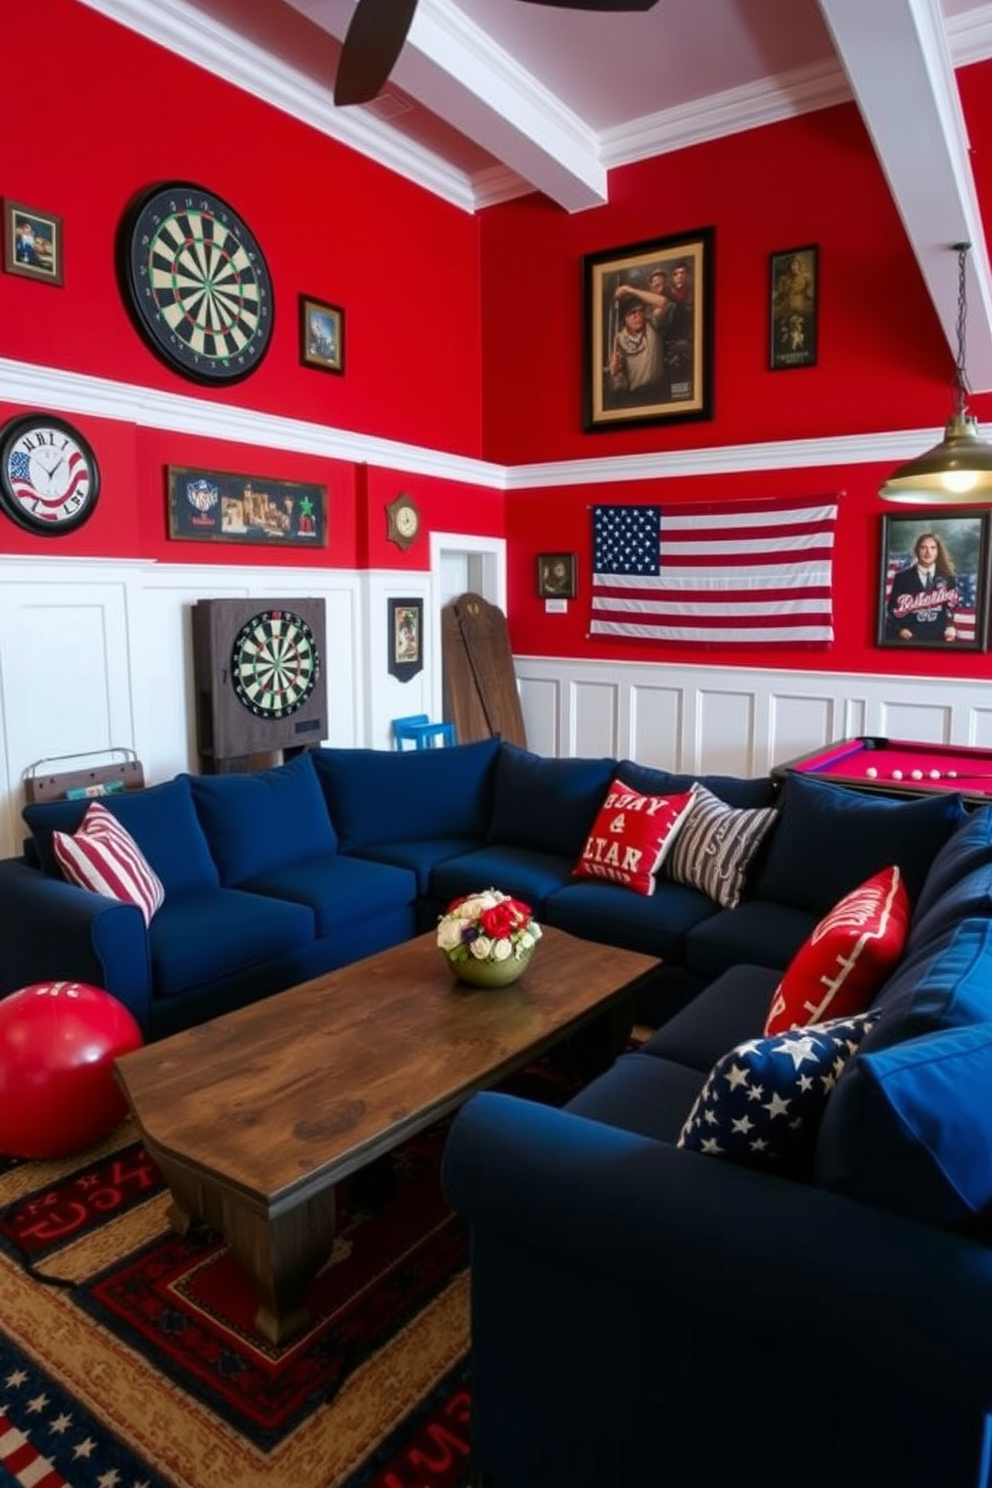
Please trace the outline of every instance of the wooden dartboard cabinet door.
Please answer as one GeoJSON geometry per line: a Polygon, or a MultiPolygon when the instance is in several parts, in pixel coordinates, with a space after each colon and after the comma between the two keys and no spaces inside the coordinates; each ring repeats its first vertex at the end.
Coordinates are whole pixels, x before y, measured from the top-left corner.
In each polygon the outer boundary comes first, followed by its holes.
{"type": "Polygon", "coordinates": [[[459,742],[470,742],[496,735],[525,749],[526,735],[505,615],[500,609],[477,594],[466,593],[442,608],[444,707],[445,718],[454,723],[459,742]]]}
{"type": "Polygon", "coordinates": [[[281,599],[226,598],[198,600],[191,610],[198,752],[204,774],[247,768],[251,756],[283,751],[284,757],[321,742],[328,734],[326,667],[324,661],[326,610],[324,598],[297,597],[281,599]]]}

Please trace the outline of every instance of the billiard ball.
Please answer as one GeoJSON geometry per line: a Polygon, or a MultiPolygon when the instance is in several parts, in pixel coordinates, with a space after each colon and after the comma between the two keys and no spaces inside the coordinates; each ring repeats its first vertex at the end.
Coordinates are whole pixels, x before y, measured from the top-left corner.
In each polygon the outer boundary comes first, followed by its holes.
{"type": "Polygon", "coordinates": [[[936,769],[932,769],[929,773],[929,778],[932,780],[939,780],[941,777],[941,772],[936,769]]]}
{"type": "Polygon", "coordinates": [[[897,768],[892,770],[892,779],[897,780],[902,780],[903,776],[903,771],[897,768]]]}
{"type": "Polygon", "coordinates": [[[951,779],[956,779],[959,773],[955,770],[950,770],[946,772],[946,778],[951,779]]]}
{"type": "Polygon", "coordinates": [[[867,768],[866,773],[867,778],[873,779],[877,778],[878,772],[876,767],[871,766],[867,768]]]}
{"type": "Polygon", "coordinates": [[[911,778],[915,781],[923,780],[923,772],[919,769],[914,769],[911,773],[911,778]]]}

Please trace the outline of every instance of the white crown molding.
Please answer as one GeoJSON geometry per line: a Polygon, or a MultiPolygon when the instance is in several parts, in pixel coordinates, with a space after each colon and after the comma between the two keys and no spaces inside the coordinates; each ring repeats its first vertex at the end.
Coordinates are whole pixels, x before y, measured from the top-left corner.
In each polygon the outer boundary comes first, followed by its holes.
{"type": "Polygon", "coordinates": [[[777,469],[842,466],[878,462],[903,463],[930,448],[938,435],[934,428],[803,440],[779,441],[678,451],[507,466],[235,406],[0,358],[0,401],[46,409],[63,414],[80,414],[249,445],[258,445],[434,477],[493,490],[542,489],[777,469]]]}

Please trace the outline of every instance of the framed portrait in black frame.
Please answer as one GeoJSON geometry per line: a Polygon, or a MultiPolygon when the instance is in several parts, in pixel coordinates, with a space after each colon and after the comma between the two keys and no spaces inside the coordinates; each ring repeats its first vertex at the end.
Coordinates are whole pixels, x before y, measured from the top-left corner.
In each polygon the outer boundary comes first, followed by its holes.
{"type": "Polygon", "coordinates": [[[537,556],[537,584],[538,596],[542,598],[575,598],[577,590],[576,579],[576,553],[562,552],[564,553],[542,553],[537,556]]]}
{"type": "Polygon", "coordinates": [[[424,666],[423,645],[423,602],[419,599],[389,598],[388,603],[388,672],[400,681],[407,681],[420,672],[424,666]]]}
{"type": "Polygon", "coordinates": [[[788,370],[814,366],[817,359],[818,325],[818,249],[816,245],[774,252],[770,256],[769,289],[769,365],[771,370],[788,370]]]}
{"type": "Polygon", "coordinates": [[[984,651],[988,648],[988,585],[990,514],[986,511],[951,513],[941,509],[883,516],[877,623],[877,645],[908,650],[926,649],[984,651]]]}
{"type": "Polygon", "coordinates": [[[586,432],[633,425],[707,418],[712,416],[712,372],[713,228],[707,228],[586,256],[583,261],[585,343],[584,348],[583,419],[586,432]]]}

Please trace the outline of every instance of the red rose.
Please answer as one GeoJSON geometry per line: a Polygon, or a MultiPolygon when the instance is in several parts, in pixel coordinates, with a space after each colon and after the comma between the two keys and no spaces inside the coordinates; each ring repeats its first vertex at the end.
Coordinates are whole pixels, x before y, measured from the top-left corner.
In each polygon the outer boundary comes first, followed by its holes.
{"type": "Polygon", "coordinates": [[[484,934],[491,939],[509,938],[514,929],[518,928],[518,919],[511,901],[504,901],[480,914],[480,924],[484,934]]]}

